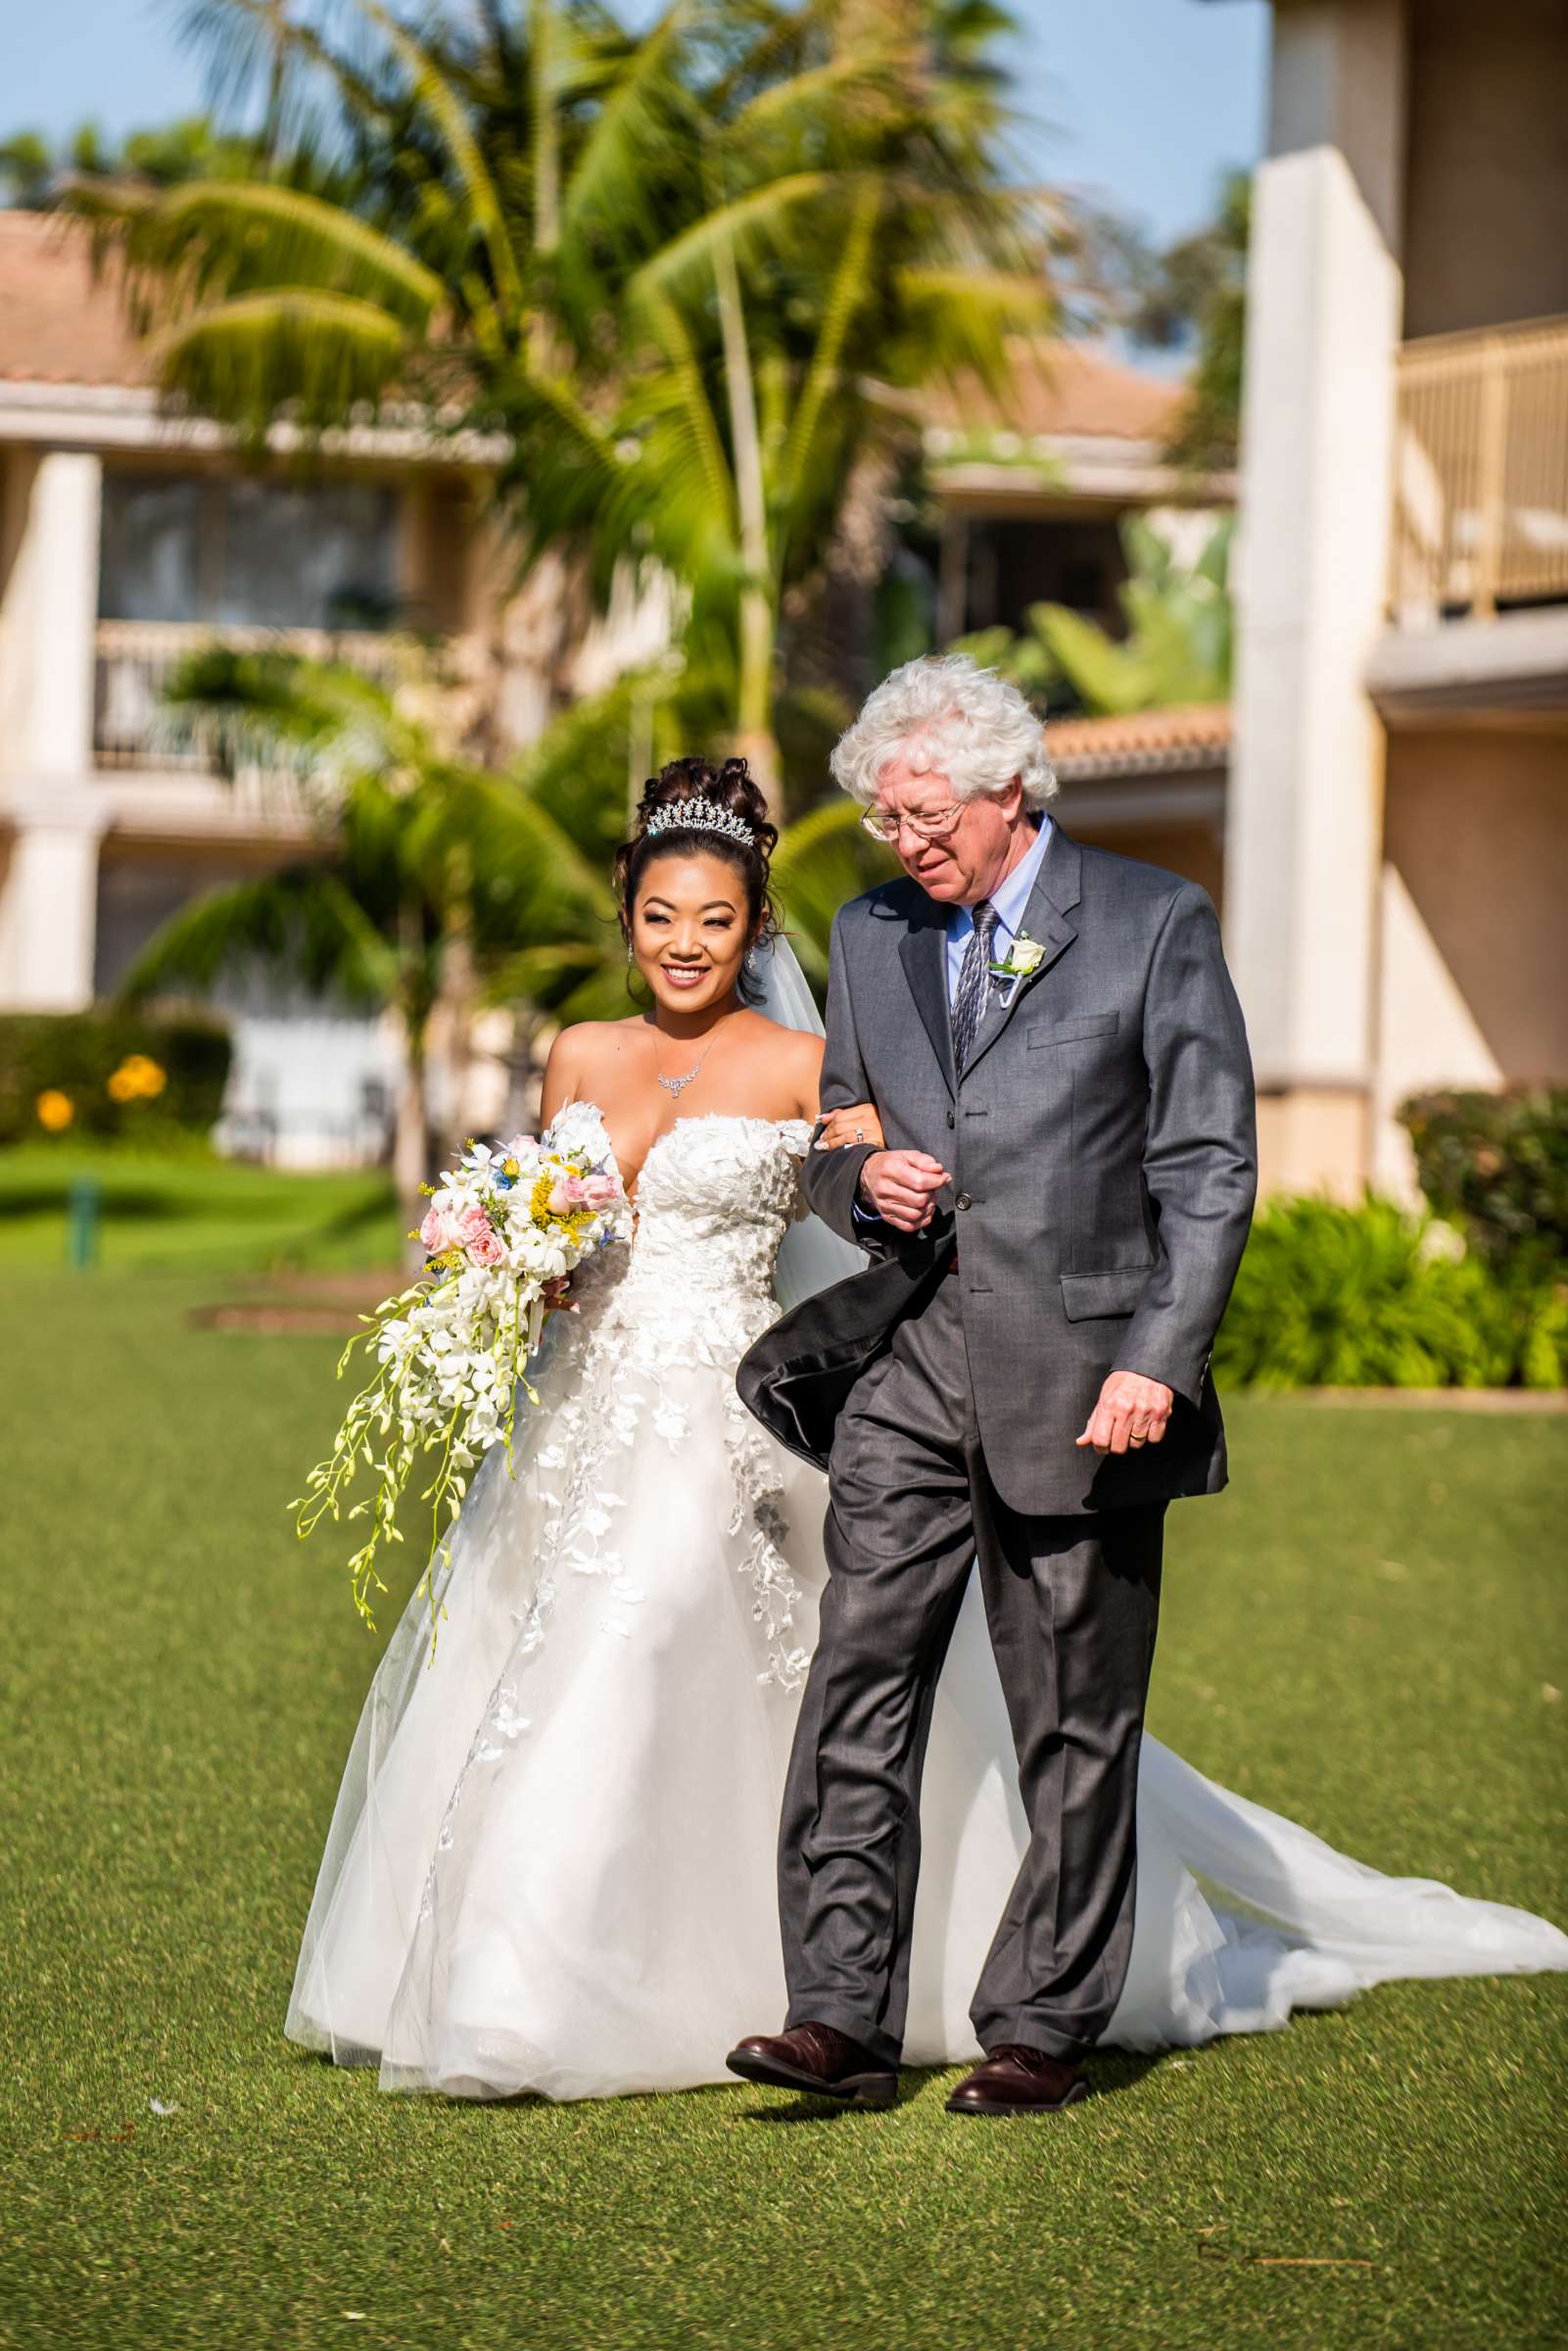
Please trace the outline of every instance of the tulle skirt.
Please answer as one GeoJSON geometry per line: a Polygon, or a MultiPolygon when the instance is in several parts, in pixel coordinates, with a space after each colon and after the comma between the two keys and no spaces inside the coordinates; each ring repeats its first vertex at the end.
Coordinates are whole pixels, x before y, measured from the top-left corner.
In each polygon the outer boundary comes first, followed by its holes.
{"type": "MultiPolygon", "coordinates": [[[[286,2018],[289,2038],[346,2064],[377,2065],[383,2087],[484,2098],[528,2091],[565,2100],[726,2082],[725,2053],[742,2034],[777,2028],[785,2012],[775,1880],[776,1833],[798,1695],[780,1674],[756,1575],[757,1511],[764,1511],[792,1584],[790,1643],[810,1650],[822,1578],[823,1481],[736,1418],[727,1370],[698,1363],[661,1374],[656,1410],[621,1447],[604,1490],[604,1546],[555,1558],[540,1532],[550,1525],[546,1463],[574,1434],[546,1405],[513,1478],[493,1455],[477,1479],[438,1584],[444,1617],[433,1658],[427,1604],[412,1600],[372,1683],[339,1796],[286,2018]],[[737,1445],[770,1455],[760,1485],[736,1483],[737,1445]]],[[[1139,2050],[1282,2027],[1295,2007],[1329,2007],[1387,1978],[1523,1972],[1568,1966],[1568,1937],[1530,1914],[1364,1867],[1295,1824],[1218,1787],[1146,1737],[1139,1779],[1137,1914],[1129,1974],[1106,2040],[1139,2050]]],[[[906,2058],[919,2066],[975,2057],[968,2003],[1025,1845],[1011,1743],[977,1585],[972,1577],[939,1689],[927,1754],[906,2058]]]]}

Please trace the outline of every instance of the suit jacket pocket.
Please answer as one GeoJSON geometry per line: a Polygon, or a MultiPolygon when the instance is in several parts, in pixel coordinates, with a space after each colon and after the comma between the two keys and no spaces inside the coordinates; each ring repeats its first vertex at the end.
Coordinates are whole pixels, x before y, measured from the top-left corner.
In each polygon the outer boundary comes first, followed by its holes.
{"type": "Polygon", "coordinates": [[[1113,1033],[1118,1028],[1119,1014],[1113,1011],[1056,1020],[1040,1020],[1030,1025],[1025,1032],[1025,1042],[1030,1049],[1047,1047],[1113,1033]]]}
{"type": "Polygon", "coordinates": [[[1151,1265],[1097,1272],[1064,1274],[1060,1277],[1065,1316],[1072,1321],[1105,1317],[1129,1317],[1136,1311],[1155,1267],[1151,1265]]]}

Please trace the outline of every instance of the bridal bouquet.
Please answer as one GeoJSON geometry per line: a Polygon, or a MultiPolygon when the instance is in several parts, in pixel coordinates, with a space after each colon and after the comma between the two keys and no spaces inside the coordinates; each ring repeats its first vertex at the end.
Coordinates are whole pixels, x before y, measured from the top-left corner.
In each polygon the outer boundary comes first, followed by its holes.
{"type": "MultiPolygon", "coordinates": [[[[342,1378],[356,1348],[373,1349],[378,1368],[349,1406],[328,1458],[309,1471],[305,1494],[291,1505],[302,1539],[326,1515],[339,1520],[349,1488],[362,1465],[375,1477],[374,1491],[348,1508],[348,1519],[370,1518],[369,1536],[349,1561],[355,1606],[373,1631],[373,1596],[386,1591],[375,1562],[382,1541],[401,1541],[396,1513],[418,1456],[434,1453],[435,1475],[420,1497],[433,1508],[432,1562],[462,1504],[471,1468],[499,1442],[510,1456],[518,1390],[539,1401],[525,1374],[549,1312],[568,1307],[572,1271],[594,1251],[629,1231],[631,1211],[618,1176],[580,1147],[558,1147],[546,1138],[517,1137],[499,1149],[470,1142],[453,1172],[426,1190],[431,1204],[416,1236],[428,1253],[425,1273],[411,1286],[381,1304],[345,1350],[337,1370],[342,1378]]],[[[431,1567],[419,1587],[429,1596],[431,1567]]]]}

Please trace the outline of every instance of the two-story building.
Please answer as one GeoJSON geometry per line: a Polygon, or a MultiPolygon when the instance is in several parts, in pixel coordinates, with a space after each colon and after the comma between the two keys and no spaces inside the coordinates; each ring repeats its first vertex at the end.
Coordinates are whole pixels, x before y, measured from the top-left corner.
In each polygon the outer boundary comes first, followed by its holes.
{"type": "Polygon", "coordinates": [[[1258,1061],[1264,1181],[1294,1189],[1407,1188],[1409,1156],[1394,1114],[1402,1097],[1428,1087],[1568,1078],[1568,995],[1562,967],[1568,882],[1568,8],[1552,0],[1275,0],[1267,155],[1257,174],[1250,268],[1239,557],[1240,636],[1226,826],[1225,930],[1258,1061]]]}
{"type": "MultiPolygon", "coordinates": [[[[283,778],[255,771],[221,783],[197,744],[170,730],[159,691],[182,657],[209,641],[294,647],[393,678],[413,649],[437,663],[494,753],[532,738],[556,694],[602,684],[621,661],[650,652],[664,617],[654,597],[587,629],[550,572],[511,597],[481,515],[487,449],[431,439],[414,416],[350,431],[303,471],[280,431],[265,467],[246,467],[214,425],[163,412],[112,284],[93,278],[82,237],[65,219],[0,213],[0,1007],[77,1008],[114,989],[153,929],[197,890],[293,854],[309,835],[305,811],[283,778]]],[[[1114,617],[1121,515],[1199,495],[1159,457],[1179,392],[1085,350],[1019,351],[1016,395],[1002,418],[983,401],[933,407],[922,421],[943,521],[937,623],[944,636],[1021,616],[1036,598],[1053,597],[1098,617],[1114,617]]],[[[218,992],[237,1040],[226,1130],[231,1145],[301,1159],[359,1157],[378,1147],[396,1076],[396,1042],[383,1027],[266,979],[236,978],[218,992]]],[[[1219,891],[1224,713],[1204,713],[1197,727],[1114,728],[1110,746],[1080,727],[1061,746],[1072,820],[1137,853],[1178,859],[1219,891]]]]}

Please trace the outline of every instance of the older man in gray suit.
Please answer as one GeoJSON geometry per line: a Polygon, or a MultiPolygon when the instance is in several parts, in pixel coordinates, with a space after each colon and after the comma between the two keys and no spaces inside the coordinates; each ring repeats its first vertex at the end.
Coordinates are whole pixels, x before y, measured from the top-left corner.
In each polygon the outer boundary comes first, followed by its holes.
{"type": "Polygon", "coordinates": [[[872,1267],[784,1317],[741,1366],[741,1394],[784,1442],[829,1467],[828,1581],[784,1802],[779,1874],[789,2010],[784,2032],[743,2040],[729,2061],[741,2076],[873,2105],[895,2095],[918,1866],[920,1783],[934,1690],[967,1578],[976,1560],[1014,1737],[1031,1842],[982,1972],[971,2014],[986,2060],[949,2100],[958,2113],[1053,2112],[1086,2092],[1074,2059],[1109,2024],[1126,1973],[1132,1932],[1138,1754],[1158,1613],[1164,1514],[1171,1497],[1218,1491],[1225,1481],[1224,1436],[1208,1362],[1248,1231],[1256,1181],[1253,1088],[1246,1038],[1212,905],[1200,888],[1159,869],[1077,844],[1045,811],[1054,787],[1037,720],[1014,689],[960,655],[908,664],[879,688],[835,751],[832,768],[906,873],[841,909],[832,939],[823,1107],[875,1102],[885,1142],[812,1154],[804,1180],[813,1209],[871,1252],[872,1267]]]}

